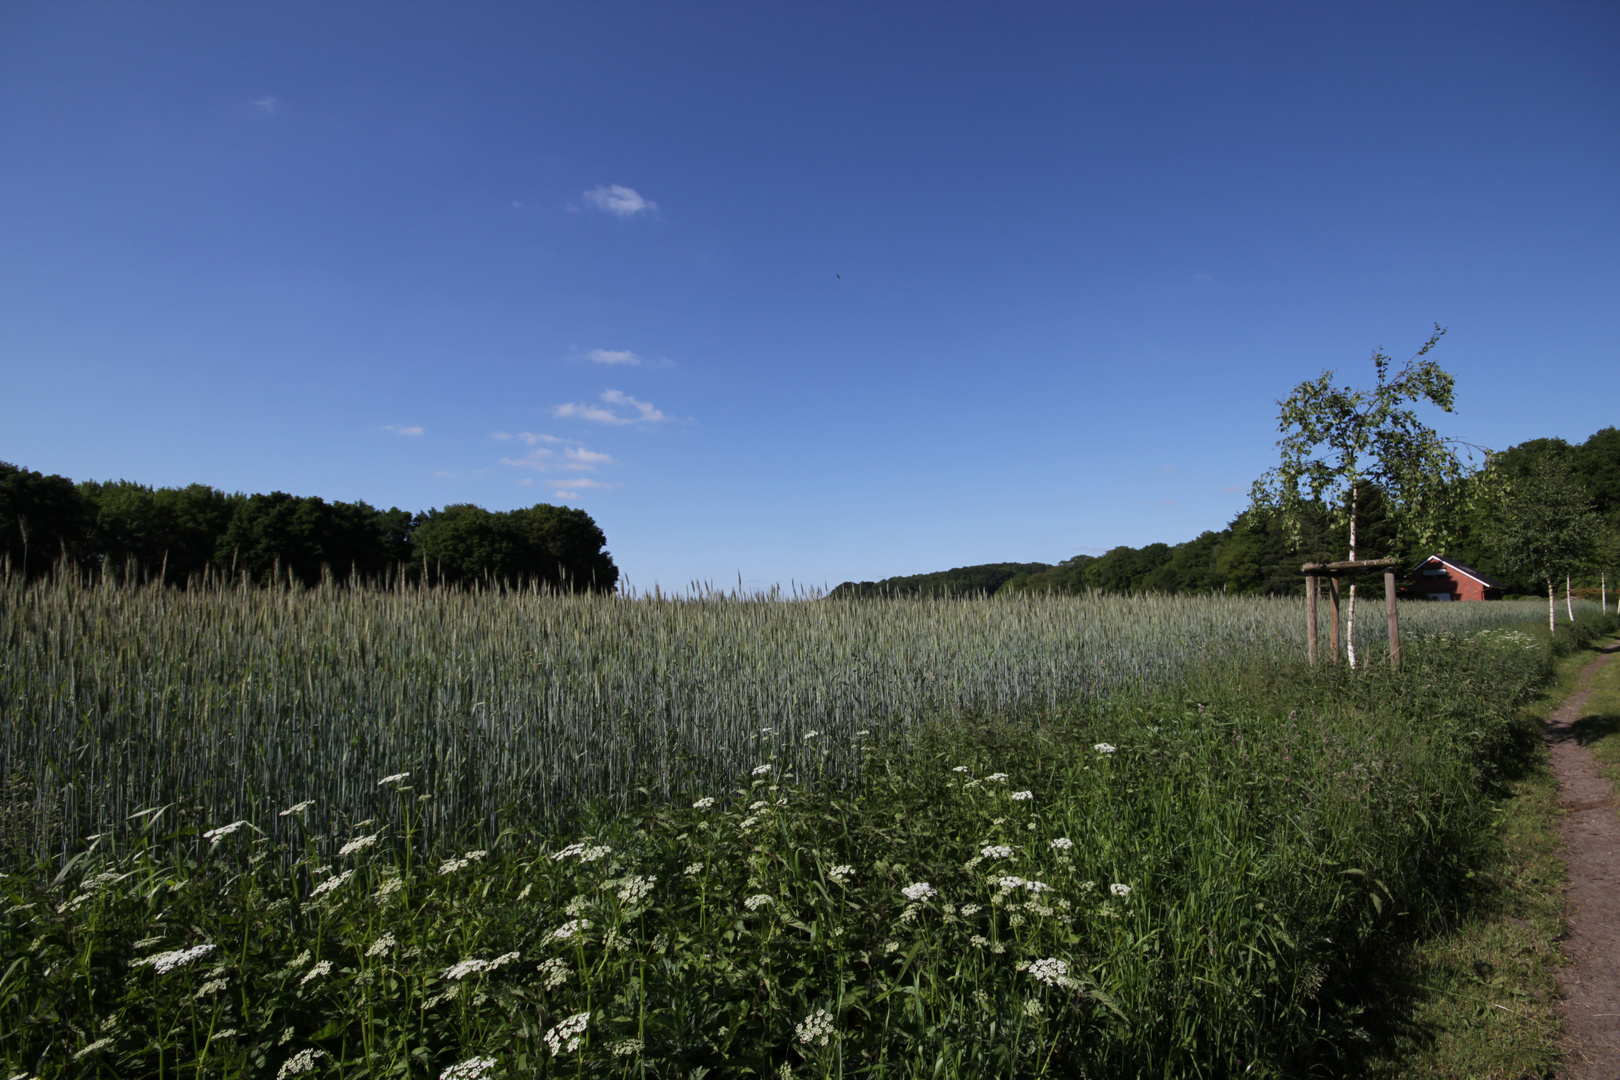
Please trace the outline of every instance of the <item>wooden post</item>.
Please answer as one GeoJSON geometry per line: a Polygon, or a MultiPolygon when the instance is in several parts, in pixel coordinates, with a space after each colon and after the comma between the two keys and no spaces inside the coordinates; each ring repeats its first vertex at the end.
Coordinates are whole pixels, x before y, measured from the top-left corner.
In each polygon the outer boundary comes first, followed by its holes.
{"type": "Polygon", "coordinates": [[[1306,603],[1308,650],[1308,663],[1314,667],[1316,663],[1318,644],[1318,578],[1314,575],[1307,575],[1305,579],[1306,583],[1306,603]]]}
{"type": "Polygon", "coordinates": [[[1392,570],[1386,570],[1384,577],[1391,668],[1400,669],[1400,644],[1399,639],[1395,575],[1392,570]]]}
{"type": "Polygon", "coordinates": [[[1330,614],[1331,618],[1330,637],[1330,653],[1332,662],[1336,664],[1339,660],[1340,628],[1340,591],[1338,574],[1331,574],[1329,579],[1330,589],[1330,614]]]}

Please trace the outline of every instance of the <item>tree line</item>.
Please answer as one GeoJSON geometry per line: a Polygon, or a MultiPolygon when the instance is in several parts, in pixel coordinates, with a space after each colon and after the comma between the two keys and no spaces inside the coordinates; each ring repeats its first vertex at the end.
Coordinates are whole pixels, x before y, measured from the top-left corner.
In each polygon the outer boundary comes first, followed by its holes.
{"type": "Polygon", "coordinates": [[[421,513],[277,492],[262,494],[227,493],[203,484],[163,489],[127,481],[79,482],[0,462],[0,554],[14,571],[35,579],[65,565],[100,574],[180,585],[211,577],[231,581],[320,583],[324,578],[340,582],[408,581],[428,584],[537,583],[578,591],[613,591],[619,576],[600,528],[584,510],[546,504],[497,513],[471,504],[455,504],[421,513]]]}
{"type": "MultiPolygon", "coordinates": [[[[1620,429],[1609,426],[1576,445],[1555,437],[1531,440],[1490,455],[1487,467],[1459,481],[1440,545],[1422,543],[1398,529],[1383,490],[1371,482],[1363,488],[1359,510],[1359,553],[1366,558],[1396,557],[1409,567],[1432,554],[1444,553],[1503,583],[1508,594],[1539,595],[1545,591],[1545,571],[1515,552],[1515,536],[1504,535],[1516,516],[1526,519],[1517,539],[1548,533],[1548,497],[1560,500],[1563,515],[1576,521],[1571,577],[1576,586],[1597,587],[1605,578],[1612,594],[1620,555],[1614,548],[1620,533],[1620,429]]],[[[1303,586],[1299,568],[1304,562],[1342,560],[1348,547],[1348,521],[1337,520],[1332,507],[1321,503],[1302,506],[1296,528],[1290,529],[1281,514],[1250,508],[1226,525],[1183,542],[1114,547],[1102,555],[1080,554],[1059,563],[993,563],[869,582],[844,582],[833,591],[834,596],[974,595],[1029,591],[1133,593],[1296,593],[1303,586]]]]}

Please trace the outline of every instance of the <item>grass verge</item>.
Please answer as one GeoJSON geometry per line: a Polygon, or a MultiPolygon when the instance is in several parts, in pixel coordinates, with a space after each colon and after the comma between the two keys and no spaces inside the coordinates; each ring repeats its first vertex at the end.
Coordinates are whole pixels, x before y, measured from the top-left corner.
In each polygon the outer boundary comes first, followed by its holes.
{"type": "MultiPolygon", "coordinates": [[[[1558,789],[1540,740],[1540,725],[1575,689],[1579,673],[1599,655],[1599,645],[1593,644],[1560,655],[1545,693],[1523,708],[1520,719],[1526,749],[1516,768],[1504,776],[1489,832],[1492,861],[1475,874],[1475,906],[1451,931],[1417,942],[1395,970],[1403,1016],[1386,1026],[1369,1062],[1368,1075],[1380,1078],[1501,1078],[1550,1077],[1557,1074],[1556,968],[1561,961],[1557,942],[1565,929],[1565,865],[1560,856],[1558,789]]],[[[1620,775],[1620,663],[1605,666],[1588,709],[1592,739],[1607,752],[1612,775],[1620,775]]]]}

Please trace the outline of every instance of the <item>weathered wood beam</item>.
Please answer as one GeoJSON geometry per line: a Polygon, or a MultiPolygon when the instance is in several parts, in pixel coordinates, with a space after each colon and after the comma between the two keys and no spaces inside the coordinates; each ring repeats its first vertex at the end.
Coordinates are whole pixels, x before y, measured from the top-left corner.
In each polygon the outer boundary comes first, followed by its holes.
{"type": "Polygon", "coordinates": [[[1316,574],[1378,568],[1400,565],[1404,560],[1397,558],[1344,561],[1329,563],[1307,563],[1300,568],[1303,574],[1316,574]]]}

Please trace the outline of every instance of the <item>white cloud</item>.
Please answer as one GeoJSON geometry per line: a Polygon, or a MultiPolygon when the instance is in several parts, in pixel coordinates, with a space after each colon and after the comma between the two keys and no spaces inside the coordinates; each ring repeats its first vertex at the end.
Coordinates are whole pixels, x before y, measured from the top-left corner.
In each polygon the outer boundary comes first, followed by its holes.
{"type": "Polygon", "coordinates": [[[385,429],[399,435],[410,437],[421,436],[424,432],[424,428],[419,426],[385,425],[385,429]]]}
{"type": "Polygon", "coordinates": [[[569,489],[592,489],[607,490],[619,487],[619,484],[603,482],[584,477],[568,477],[565,482],[569,489]]]}
{"type": "Polygon", "coordinates": [[[493,432],[491,435],[492,438],[499,441],[510,441],[512,438],[512,434],[505,432],[493,432]]]}
{"type": "Polygon", "coordinates": [[[517,437],[526,444],[530,446],[534,446],[539,443],[558,443],[566,441],[557,437],[546,434],[539,434],[528,432],[521,432],[517,437]]]}
{"type": "Polygon", "coordinates": [[[275,114],[277,109],[278,99],[272,95],[257,99],[252,99],[247,103],[252,106],[259,109],[267,114],[275,114]]]}
{"type": "Polygon", "coordinates": [[[609,454],[590,451],[582,447],[570,447],[565,451],[565,455],[572,463],[570,467],[592,469],[598,465],[613,464],[614,460],[609,454]]]}
{"type": "Polygon", "coordinates": [[[621,417],[602,407],[575,403],[567,403],[555,407],[554,415],[561,418],[576,417],[596,422],[612,424],[628,424],[634,422],[630,419],[621,417]]]}
{"type": "Polygon", "coordinates": [[[636,409],[640,414],[636,419],[640,421],[653,422],[668,420],[667,416],[647,402],[640,401],[617,390],[608,390],[601,395],[602,400],[615,404],[636,409]]]}
{"type": "Polygon", "coordinates": [[[501,457],[498,461],[504,465],[525,468],[531,468],[541,472],[548,471],[550,467],[549,459],[554,456],[552,451],[542,448],[536,448],[522,458],[501,457]]]}
{"type": "Polygon", "coordinates": [[[590,351],[587,356],[592,362],[602,364],[635,366],[642,363],[641,358],[629,350],[611,350],[598,348],[590,351]]]}
{"type": "Polygon", "coordinates": [[[583,193],[585,201],[600,210],[622,218],[657,209],[657,204],[645,199],[637,191],[621,185],[600,185],[583,193]]]}

